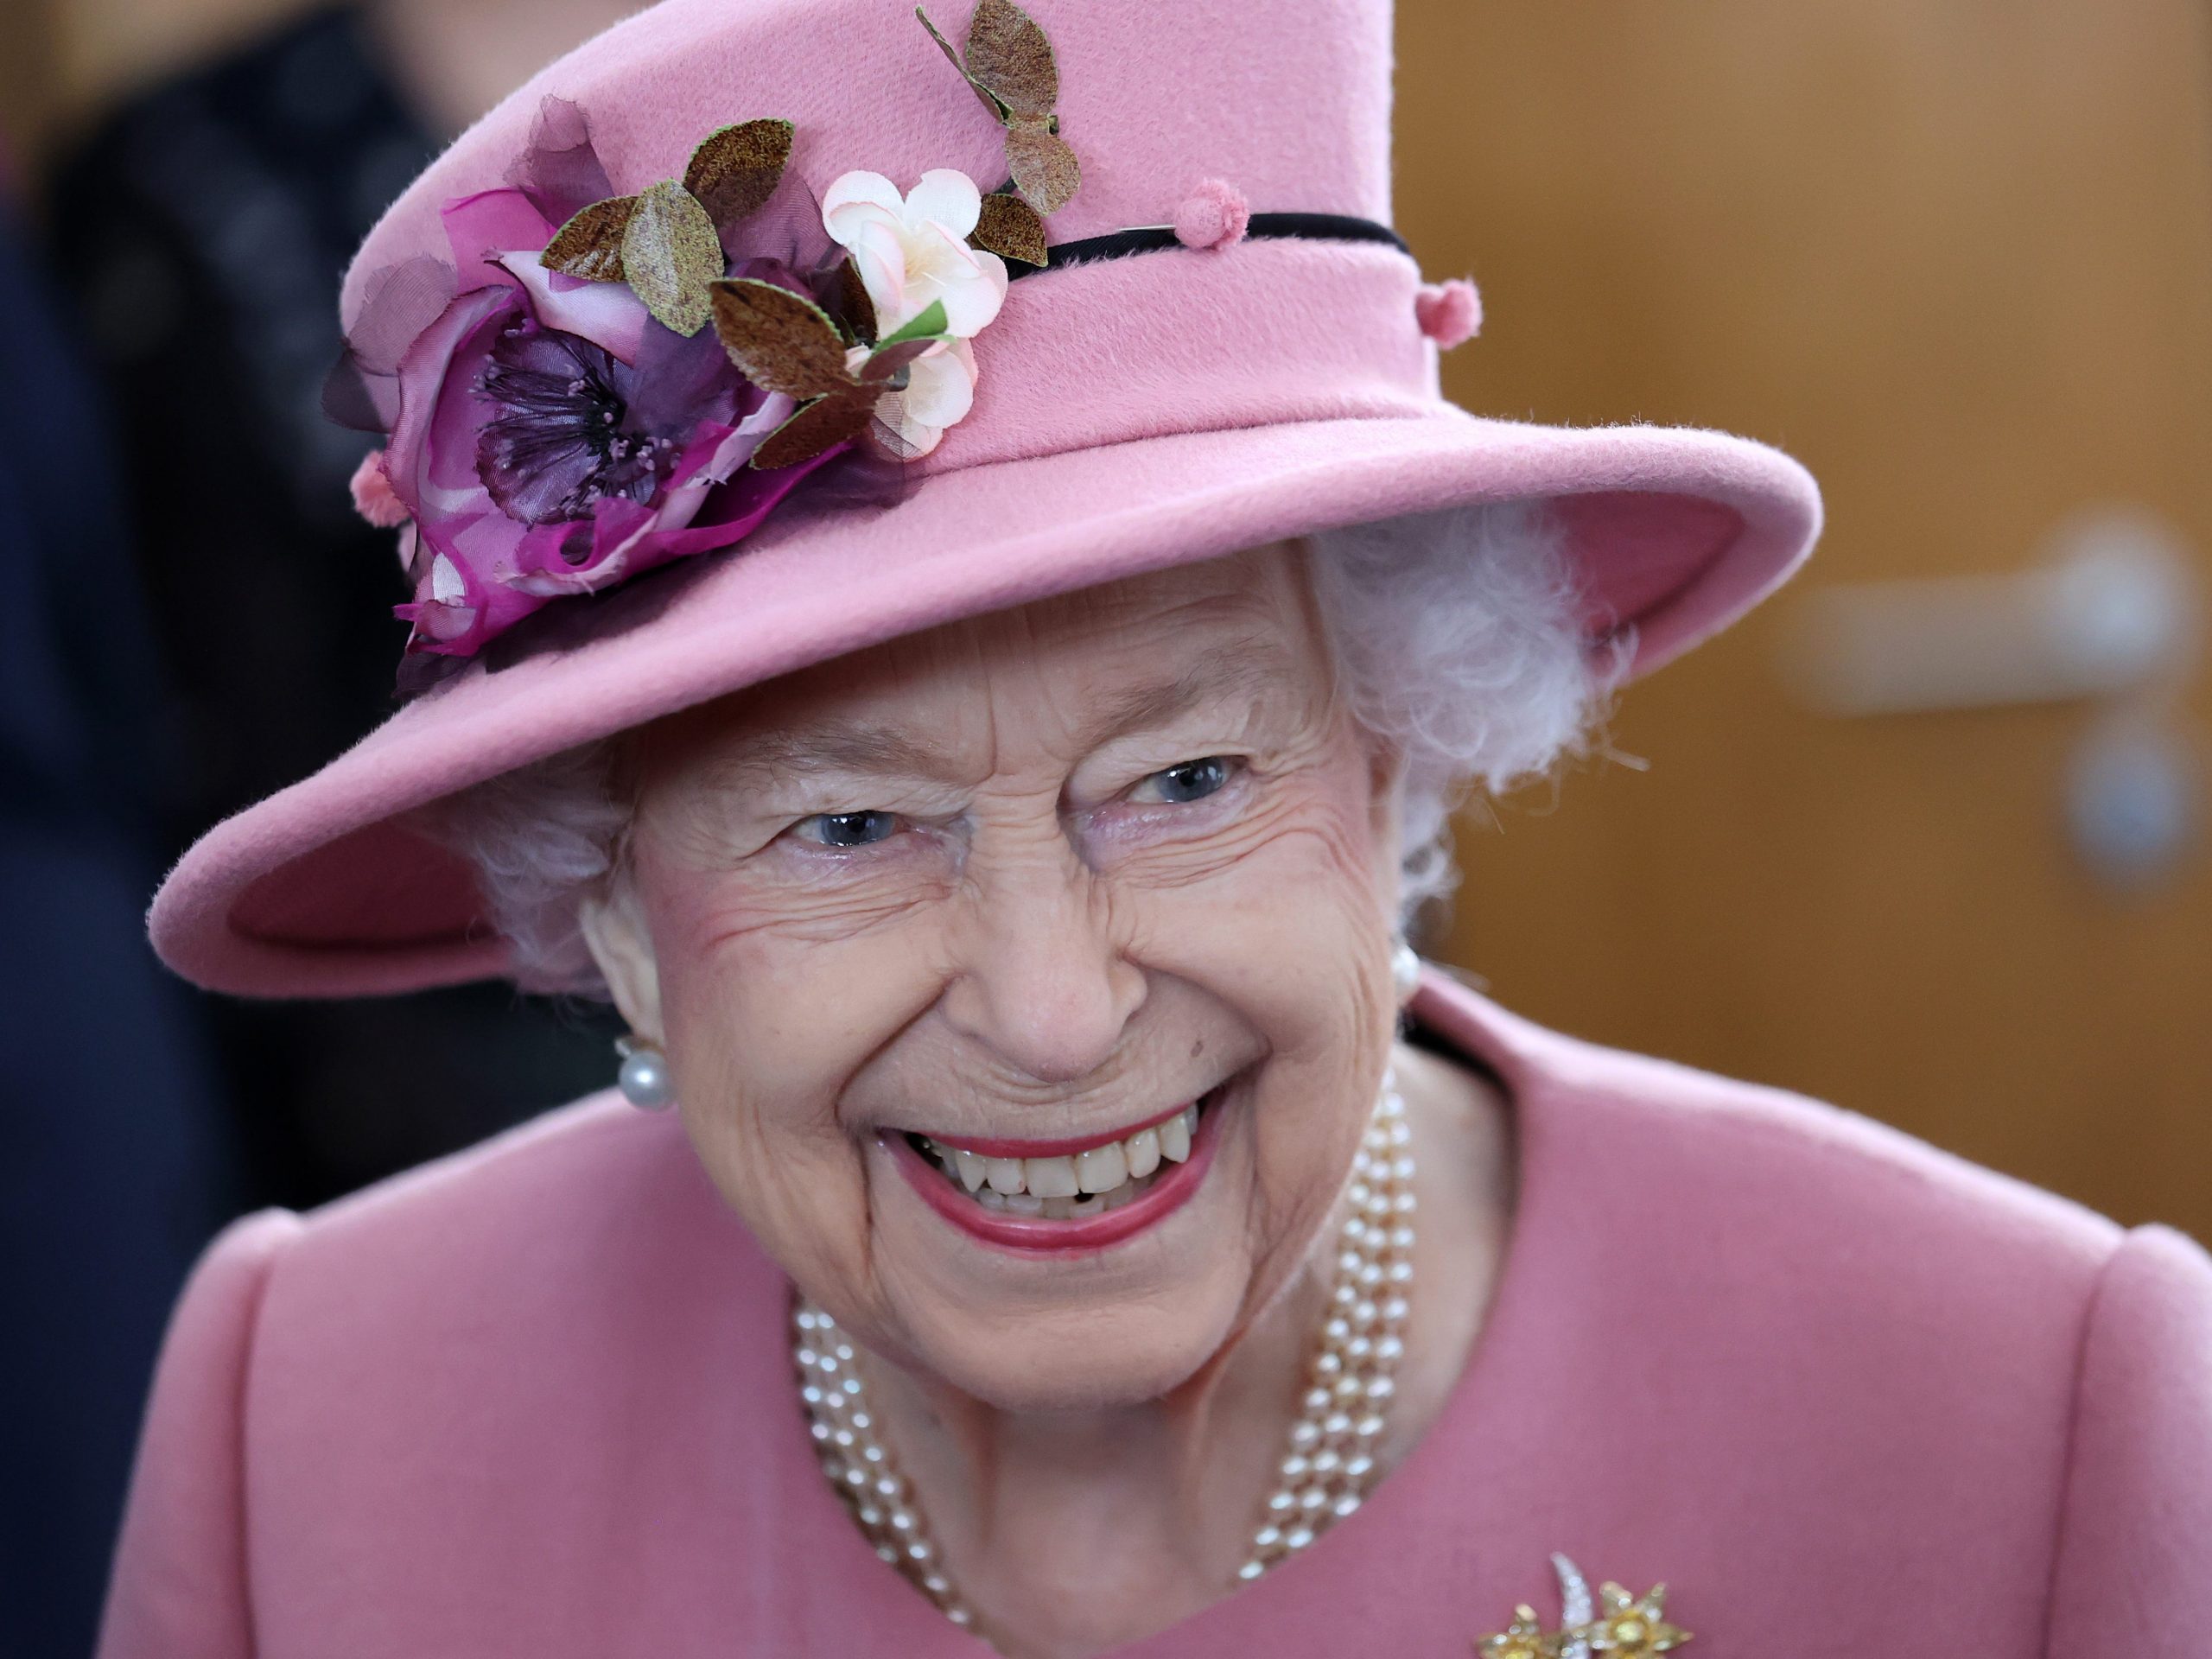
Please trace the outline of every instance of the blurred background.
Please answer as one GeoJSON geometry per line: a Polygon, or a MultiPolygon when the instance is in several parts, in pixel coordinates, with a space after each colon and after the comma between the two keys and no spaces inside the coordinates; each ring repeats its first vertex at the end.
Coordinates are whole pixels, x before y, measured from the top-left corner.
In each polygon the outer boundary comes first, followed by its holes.
{"type": "MultiPolygon", "coordinates": [[[[2198,646],[2212,582],[2212,11],[2202,0],[1400,0],[1399,223],[1433,276],[1472,273],[1490,321],[1446,365],[1449,392],[1478,412],[1580,423],[1646,419],[1735,429],[1788,448],[1822,479],[1831,528],[1808,574],[1747,622],[1624,699],[1602,753],[1463,826],[1466,887],[1428,947],[1521,1012],[1571,1032],[1825,1096],[2113,1213],[2212,1235],[2212,874],[2204,822],[2212,696],[2198,646]]],[[[247,1207],[315,1204],[609,1080],[605,1020],[486,988],[346,1007],[226,1005],[167,981],[143,950],[138,912],[164,864],[207,824],[320,764],[383,717],[400,636],[388,538],[352,518],[344,488],[362,443],[319,417],[338,272],[373,218],[443,140],[539,64],[632,8],[615,0],[3,0],[0,24],[0,550],[11,601],[0,613],[0,1013],[10,1058],[0,1137],[0,1651],[86,1652],[148,1369],[176,1284],[213,1228],[247,1207]]]]}

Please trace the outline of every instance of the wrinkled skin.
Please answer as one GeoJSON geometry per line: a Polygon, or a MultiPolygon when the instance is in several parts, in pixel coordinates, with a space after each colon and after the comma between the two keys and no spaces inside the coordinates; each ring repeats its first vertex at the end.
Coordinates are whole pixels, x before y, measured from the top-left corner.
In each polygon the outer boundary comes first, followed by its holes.
{"type": "MultiPolygon", "coordinates": [[[[1389,964],[1396,904],[1398,761],[1343,710],[1300,548],[1278,546],[1111,584],[885,643],[664,722],[637,738],[625,766],[639,804],[622,874],[586,914],[586,932],[631,1025],[666,1048],[685,1127],[708,1173],[777,1260],[868,1348],[887,1435],[908,1466],[957,1579],[1006,1649],[1076,1655],[1135,1637],[1217,1597],[1235,1571],[1294,1401],[1330,1256],[1332,1217],[1391,1051],[1397,1009],[1389,964]],[[1215,1163],[1192,1199],[1157,1224],[1098,1255],[1037,1258],[983,1246],[935,1214],[908,1185],[879,1135],[1065,1137],[1143,1121],[1228,1080],[1215,1163]]],[[[1505,1206],[1499,1104],[1465,1071],[1399,1052],[1424,1167],[1422,1275],[1456,1287],[1448,1306],[1418,1293],[1395,1446],[1402,1451],[1450,1386],[1478,1319],[1505,1206]]]]}

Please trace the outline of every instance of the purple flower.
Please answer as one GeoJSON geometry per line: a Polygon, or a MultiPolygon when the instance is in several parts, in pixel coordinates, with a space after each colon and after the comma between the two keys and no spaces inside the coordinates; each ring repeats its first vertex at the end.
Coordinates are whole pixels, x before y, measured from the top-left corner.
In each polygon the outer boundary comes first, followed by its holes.
{"type": "Polygon", "coordinates": [[[638,429],[631,417],[631,393],[638,379],[633,369],[576,334],[517,325],[498,339],[477,388],[499,411],[475,437],[475,467],[500,510],[527,524],[556,524],[589,517],[597,502],[615,494],[642,506],[659,494],[677,466],[677,439],[638,429]]]}
{"type": "Polygon", "coordinates": [[[402,543],[415,598],[397,612],[415,626],[410,650],[466,658],[556,596],[601,589],[671,560],[740,542],[811,468],[804,465],[763,472],[746,466],[760,441],[790,416],[792,404],[746,381],[709,329],[684,338],[654,320],[625,284],[584,283],[544,270],[537,257],[558,226],[528,191],[509,188],[453,201],[443,214],[454,263],[418,260],[385,275],[355,322],[353,358],[359,385],[390,435],[378,466],[410,519],[402,543]]]}
{"type": "Polygon", "coordinates": [[[677,435],[641,430],[630,416],[636,372],[603,349],[573,334],[518,324],[502,334],[480,379],[480,391],[499,411],[480,430],[476,448],[478,470],[493,498],[510,517],[533,525],[589,518],[599,499],[617,496],[645,505],[661,491],[674,469],[681,447],[677,435]]]}

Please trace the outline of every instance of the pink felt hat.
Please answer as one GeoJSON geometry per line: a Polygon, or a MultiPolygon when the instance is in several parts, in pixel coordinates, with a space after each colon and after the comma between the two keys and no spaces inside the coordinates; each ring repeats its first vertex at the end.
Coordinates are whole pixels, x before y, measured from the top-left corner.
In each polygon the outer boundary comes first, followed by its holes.
{"type": "MultiPolygon", "coordinates": [[[[503,944],[483,921],[468,868],[406,823],[407,814],[493,775],[853,649],[942,621],[1298,534],[1462,504],[1538,498],[1564,526],[1594,650],[1633,630],[1633,671],[1645,672],[1717,631],[1773,589],[1806,556],[1820,502],[1809,476],[1768,448],[1700,429],[1554,428],[1472,417],[1440,398],[1439,346],[1472,327],[1473,296],[1427,285],[1388,224],[1391,17],[1387,0],[1031,0],[1057,70],[1056,119],[1047,117],[1035,55],[1007,0],[975,8],[994,40],[967,40],[971,86],[900,0],[667,0],[546,68],[459,139],[388,212],[349,274],[343,304],[351,337],[414,310],[409,339],[371,340],[357,353],[366,400],[391,435],[385,467],[361,492],[365,512],[410,518],[416,646],[454,671],[320,772],[225,822],[193,847],[162,887],[149,923],[156,948],[182,975],[210,988],[263,996],[381,994],[502,973],[503,944]],[[741,460],[768,426],[812,408],[785,360],[727,357],[759,379],[723,385],[653,449],[563,479],[565,506],[515,467],[540,452],[522,442],[482,447],[545,365],[527,354],[563,346],[567,393],[645,397],[636,317],[607,329],[592,319],[650,310],[658,340],[712,355],[726,323],[719,302],[701,327],[684,270],[683,220],[726,207],[701,142],[733,124],[756,124],[725,157],[758,163],[765,118],[789,121],[779,199],[803,192],[816,224],[859,199],[848,245],[882,334],[882,235],[925,173],[1046,208],[1044,269],[910,242],[910,297],[955,300],[915,325],[961,359],[973,402],[908,447],[893,498],[838,497],[809,504],[824,457],[771,474],[741,460]],[[550,234],[580,200],[628,193],[569,226],[586,261],[548,270],[550,234]],[[467,442],[404,463],[403,449],[424,433],[461,429],[467,442]],[[409,389],[429,353],[447,367],[439,403],[409,389]],[[1044,135],[1057,133],[1081,168],[1079,188],[1044,135]],[[487,406],[501,365],[524,391],[487,406]],[[932,290],[919,274],[931,257],[952,273],[932,290]]],[[[747,264],[749,232],[715,213],[717,267],[821,297],[835,289],[747,264]]],[[[808,309],[803,327],[843,329],[855,365],[868,359],[873,326],[808,309]]],[[[971,27],[969,0],[932,15],[957,48],[971,27]]]]}

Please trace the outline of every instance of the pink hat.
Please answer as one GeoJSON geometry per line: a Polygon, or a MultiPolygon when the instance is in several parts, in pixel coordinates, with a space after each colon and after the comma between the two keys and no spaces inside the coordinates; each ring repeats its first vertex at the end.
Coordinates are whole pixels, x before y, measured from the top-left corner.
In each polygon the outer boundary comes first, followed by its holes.
{"type": "Polygon", "coordinates": [[[1008,0],[943,0],[944,51],[901,0],[665,0],[553,64],[460,138],[391,208],[356,258],[343,295],[353,362],[336,403],[389,440],[356,483],[363,511],[400,529],[412,586],[410,664],[443,675],[321,772],[219,825],[185,855],[153,903],[152,939],[171,967],[209,988],[273,996],[375,994],[500,974],[505,958],[461,861],[404,823],[410,810],[512,768],[868,644],[964,615],[1290,536],[1462,504],[1541,497],[1564,529],[1594,650],[1630,628],[1640,674],[1715,632],[1777,586],[1810,550],[1820,509],[1808,474],[1774,450],[1713,432],[1633,427],[1573,429],[1473,418],[1440,398],[1437,356],[1478,321],[1471,289],[1428,286],[1388,226],[1391,19],[1388,0],[1221,0],[1174,8],[1128,0],[1033,0],[1034,23],[1008,0]]]}

